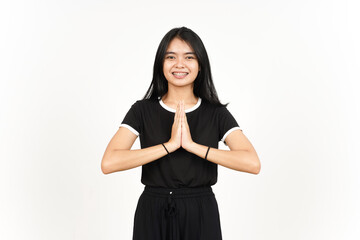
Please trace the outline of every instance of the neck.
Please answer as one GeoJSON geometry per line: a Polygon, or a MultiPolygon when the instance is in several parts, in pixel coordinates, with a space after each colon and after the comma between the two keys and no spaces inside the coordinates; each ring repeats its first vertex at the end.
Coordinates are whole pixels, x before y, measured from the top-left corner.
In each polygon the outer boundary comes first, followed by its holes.
{"type": "Polygon", "coordinates": [[[175,90],[171,88],[169,88],[167,93],[162,97],[163,102],[176,104],[178,101],[183,100],[184,100],[185,104],[196,104],[198,100],[198,99],[194,94],[192,88],[191,91],[187,90],[182,90],[182,91],[177,89],[175,90]]]}

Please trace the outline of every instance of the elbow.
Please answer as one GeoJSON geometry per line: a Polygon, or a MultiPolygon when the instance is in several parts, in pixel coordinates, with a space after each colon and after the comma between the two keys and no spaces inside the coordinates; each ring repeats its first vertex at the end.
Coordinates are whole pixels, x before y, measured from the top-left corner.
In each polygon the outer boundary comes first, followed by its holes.
{"type": "Polygon", "coordinates": [[[101,164],[101,169],[102,173],[106,175],[112,173],[113,171],[113,166],[111,158],[112,153],[111,151],[109,152],[105,152],[105,153],[102,159],[101,164]]]}
{"type": "Polygon", "coordinates": [[[259,160],[254,164],[252,171],[252,173],[258,175],[260,172],[261,168],[261,164],[259,160]]]}
{"type": "Polygon", "coordinates": [[[114,172],[126,170],[126,168],[124,168],[123,164],[118,162],[114,162],[114,159],[111,158],[111,154],[106,155],[108,156],[104,156],[101,162],[101,170],[103,174],[109,174],[114,172]]]}
{"type": "Polygon", "coordinates": [[[101,164],[101,169],[102,173],[106,175],[112,173],[113,171],[111,165],[109,161],[109,159],[103,158],[101,164]]]}
{"type": "Polygon", "coordinates": [[[101,170],[104,175],[105,173],[105,175],[110,173],[109,169],[108,169],[107,165],[104,161],[103,159],[101,165],[101,170]]]}
{"type": "Polygon", "coordinates": [[[261,167],[260,159],[259,158],[255,151],[254,151],[252,155],[251,174],[252,173],[256,175],[258,175],[260,173],[261,167]]]}
{"type": "Polygon", "coordinates": [[[261,168],[260,164],[258,167],[256,167],[253,173],[256,175],[258,175],[260,172],[261,168]]]}
{"type": "Polygon", "coordinates": [[[249,160],[248,167],[248,171],[246,172],[257,175],[260,173],[261,168],[261,164],[259,159],[257,155],[253,155],[253,156],[250,161],[250,158],[249,160]]]}

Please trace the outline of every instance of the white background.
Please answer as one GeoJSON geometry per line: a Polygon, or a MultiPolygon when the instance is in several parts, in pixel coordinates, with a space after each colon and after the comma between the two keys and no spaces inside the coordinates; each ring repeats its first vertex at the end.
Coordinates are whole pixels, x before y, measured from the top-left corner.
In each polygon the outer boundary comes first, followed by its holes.
{"type": "MultiPolygon", "coordinates": [[[[60,239],[112,240],[132,238],[133,219],[137,202],[144,187],[140,181],[142,167],[106,175],[101,172],[100,164],[105,149],[132,104],[143,97],[151,82],[155,53],[162,38],[171,28],[185,26],[195,31],[203,41],[209,55],[215,86],[222,102],[230,102],[228,108],[256,149],[262,164],[261,173],[256,175],[236,171],[219,166],[219,179],[213,187],[219,207],[224,240],[278,240],[359,239],[360,235],[360,181],[359,126],[360,119],[358,87],[360,59],[359,5],[357,1],[332,0],[212,1],[131,1],[59,0],[55,1],[2,1],[0,5],[0,160],[0,238],[8,240],[17,239],[37,240],[60,239]]],[[[139,148],[139,138],[132,149],[139,148]]],[[[220,148],[229,149],[221,143],[220,148]]]]}

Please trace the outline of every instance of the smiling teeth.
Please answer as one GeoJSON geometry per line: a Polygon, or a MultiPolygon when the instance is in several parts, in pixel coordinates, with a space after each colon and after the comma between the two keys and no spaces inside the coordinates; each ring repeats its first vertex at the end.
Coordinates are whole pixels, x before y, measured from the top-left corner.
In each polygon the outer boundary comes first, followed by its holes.
{"type": "Polygon", "coordinates": [[[175,75],[182,76],[187,75],[187,73],[172,73],[175,75]]]}

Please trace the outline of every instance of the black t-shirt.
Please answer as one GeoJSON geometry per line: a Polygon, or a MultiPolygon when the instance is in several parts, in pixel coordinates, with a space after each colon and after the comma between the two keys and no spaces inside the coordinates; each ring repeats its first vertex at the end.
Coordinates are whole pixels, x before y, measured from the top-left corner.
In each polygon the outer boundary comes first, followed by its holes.
{"type": "MultiPolygon", "coordinates": [[[[211,186],[217,182],[217,173],[218,165],[214,163],[187,151],[181,147],[175,151],[149,163],[142,165],[142,171],[141,182],[145,185],[157,187],[173,188],[211,186]]],[[[159,97],[157,102],[149,99],[139,100],[134,103],[129,110],[121,123],[120,127],[126,127],[140,138],[141,148],[145,148],[160,144],[169,141],[172,127],[176,110],[165,105],[159,97]]],[[[219,141],[223,141],[226,146],[225,139],[229,133],[238,129],[242,131],[235,119],[226,107],[217,107],[199,98],[197,104],[191,108],[185,110],[189,126],[192,139],[196,143],[214,148],[218,148],[219,141]]]]}

